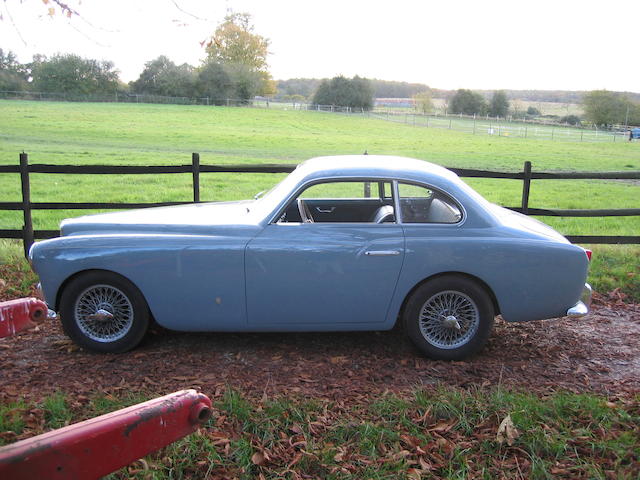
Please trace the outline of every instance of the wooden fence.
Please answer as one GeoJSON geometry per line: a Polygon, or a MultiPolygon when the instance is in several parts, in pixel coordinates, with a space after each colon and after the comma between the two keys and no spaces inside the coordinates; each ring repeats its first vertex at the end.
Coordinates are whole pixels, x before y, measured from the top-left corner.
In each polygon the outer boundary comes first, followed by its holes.
{"type": "MultiPolygon", "coordinates": [[[[292,171],[297,165],[278,165],[272,164],[250,165],[201,165],[199,153],[193,153],[191,164],[172,166],[118,166],[96,165],[63,165],[29,164],[27,153],[21,153],[19,165],[0,165],[0,173],[20,173],[22,192],[22,202],[0,202],[0,210],[19,210],[23,211],[24,223],[22,229],[0,229],[0,238],[23,239],[25,255],[35,239],[53,238],[59,235],[59,230],[33,230],[32,210],[83,209],[128,209],[185,204],[189,202],[135,203],[57,202],[32,202],[30,191],[30,174],[108,174],[112,175],[135,174],[157,174],[192,173],[193,202],[200,202],[200,173],[287,173],[292,171]]],[[[522,180],[523,184],[521,206],[506,208],[529,215],[541,216],[584,217],[640,216],[640,208],[626,209],[571,210],[534,208],[529,206],[529,197],[532,180],[571,179],[640,180],[640,172],[533,172],[531,162],[525,161],[522,172],[503,172],[456,168],[448,168],[463,178],[489,178],[522,180]]],[[[614,236],[570,235],[566,237],[572,242],[590,244],[640,244],[640,236],[614,236]]]]}

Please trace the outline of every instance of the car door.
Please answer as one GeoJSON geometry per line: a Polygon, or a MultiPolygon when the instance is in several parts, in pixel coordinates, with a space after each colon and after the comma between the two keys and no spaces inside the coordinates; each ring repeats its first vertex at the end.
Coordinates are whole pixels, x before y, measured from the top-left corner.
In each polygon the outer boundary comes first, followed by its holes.
{"type": "MultiPolygon", "coordinates": [[[[248,322],[251,328],[258,330],[319,330],[372,328],[385,322],[390,302],[394,293],[404,256],[404,238],[402,228],[396,223],[373,223],[374,214],[365,221],[346,221],[342,218],[334,223],[328,218],[317,218],[312,222],[286,221],[285,214],[276,222],[269,225],[247,245],[245,257],[248,322]]],[[[320,199],[303,194],[291,203],[301,200],[329,205],[332,195],[343,204],[351,200],[363,204],[363,182],[352,182],[348,185],[320,185],[325,194],[320,199]]],[[[392,198],[380,195],[380,203],[392,204],[392,198]]],[[[353,219],[361,218],[362,214],[356,214],[353,219]]]]}

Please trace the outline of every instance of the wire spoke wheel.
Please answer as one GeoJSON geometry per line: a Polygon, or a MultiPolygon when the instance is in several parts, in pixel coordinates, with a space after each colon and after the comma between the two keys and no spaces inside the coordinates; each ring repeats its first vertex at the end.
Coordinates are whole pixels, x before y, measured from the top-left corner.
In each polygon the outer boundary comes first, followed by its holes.
{"type": "Polygon", "coordinates": [[[134,320],[134,308],[130,299],[119,289],[110,285],[101,284],[90,286],[80,293],[74,305],[74,317],[78,327],[83,334],[90,339],[97,342],[113,342],[125,337],[132,327],[134,320]]]}
{"type": "Polygon", "coordinates": [[[426,341],[438,348],[445,349],[454,349],[466,344],[477,332],[480,321],[480,313],[477,305],[469,296],[459,291],[448,290],[437,293],[429,298],[423,305],[419,313],[419,326],[420,332],[426,341]]]}

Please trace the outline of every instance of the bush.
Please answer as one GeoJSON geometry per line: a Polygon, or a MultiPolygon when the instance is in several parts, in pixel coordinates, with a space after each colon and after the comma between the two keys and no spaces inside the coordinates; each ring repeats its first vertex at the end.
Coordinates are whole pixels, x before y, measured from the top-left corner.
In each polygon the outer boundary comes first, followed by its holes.
{"type": "Polygon", "coordinates": [[[576,115],[570,115],[564,116],[559,119],[559,123],[564,123],[572,125],[580,125],[581,123],[581,119],[576,115]]]}

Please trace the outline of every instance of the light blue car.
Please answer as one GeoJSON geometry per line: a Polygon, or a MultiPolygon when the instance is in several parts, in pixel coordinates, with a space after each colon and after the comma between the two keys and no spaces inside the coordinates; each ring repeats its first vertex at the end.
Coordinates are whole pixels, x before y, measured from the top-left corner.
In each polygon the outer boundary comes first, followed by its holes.
{"type": "Polygon", "coordinates": [[[36,243],[29,254],[48,305],[59,313],[65,332],[83,348],[100,352],[124,352],[141,342],[152,320],[169,329],[194,332],[213,331],[256,332],[389,330],[401,320],[410,339],[431,359],[461,359],[481,349],[489,337],[496,314],[510,322],[568,316],[584,316],[588,311],[591,289],[585,284],[591,252],[572,244],[554,230],[537,221],[489,203],[453,173],[429,162],[399,157],[370,155],[323,157],[304,162],[265,195],[255,200],[165,207],[88,216],[62,221],[61,237],[36,243]]]}

